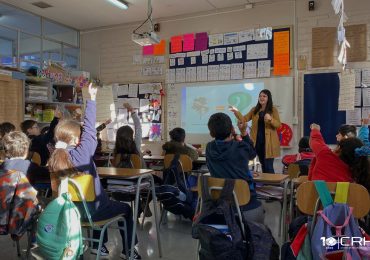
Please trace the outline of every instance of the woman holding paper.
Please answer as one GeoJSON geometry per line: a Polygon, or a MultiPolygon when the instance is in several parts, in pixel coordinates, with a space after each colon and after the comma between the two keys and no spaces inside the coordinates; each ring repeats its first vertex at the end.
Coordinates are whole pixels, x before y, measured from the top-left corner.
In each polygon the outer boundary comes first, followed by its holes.
{"type": "Polygon", "coordinates": [[[259,98],[257,103],[244,117],[237,108],[230,106],[230,109],[240,121],[245,122],[252,120],[251,137],[254,143],[257,155],[262,166],[262,172],[267,173],[274,173],[273,163],[275,158],[280,156],[280,144],[277,130],[281,124],[278,111],[273,105],[272,96],[270,90],[264,89],[259,94],[259,98]]]}

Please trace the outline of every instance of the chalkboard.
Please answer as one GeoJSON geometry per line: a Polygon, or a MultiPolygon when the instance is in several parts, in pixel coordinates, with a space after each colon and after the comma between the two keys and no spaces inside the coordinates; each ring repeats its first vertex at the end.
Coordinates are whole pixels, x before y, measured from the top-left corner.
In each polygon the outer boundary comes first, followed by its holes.
{"type": "Polygon", "coordinates": [[[320,125],[322,134],[326,143],[331,144],[335,144],[337,131],[340,125],[345,124],[346,119],[346,115],[345,111],[338,111],[339,85],[339,80],[338,73],[320,73],[316,74],[306,74],[304,77],[304,135],[309,137],[311,123],[315,123],[320,125]]]}

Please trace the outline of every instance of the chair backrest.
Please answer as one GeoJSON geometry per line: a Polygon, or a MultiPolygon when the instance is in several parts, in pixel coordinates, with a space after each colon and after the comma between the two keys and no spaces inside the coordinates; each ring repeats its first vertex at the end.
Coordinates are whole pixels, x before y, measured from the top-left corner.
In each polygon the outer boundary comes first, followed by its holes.
{"type": "MultiPolygon", "coordinates": [[[[234,193],[235,193],[239,206],[247,205],[250,199],[250,193],[249,186],[247,182],[247,181],[240,179],[235,179],[234,193]]],[[[208,186],[211,191],[211,195],[213,199],[218,199],[220,196],[222,187],[224,186],[225,181],[226,180],[222,178],[208,177],[207,176],[208,186]]],[[[198,178],[198,195],[200,199],[202,194],[201,182],[202,178],[198,178]]]]}
{"type": "MultiPolygon", "coordinates": [[[[188,172],[192,171],[192,162],[191,158],[187,155],[183,154],[181,154],[179,159],[181,167],[182,167],[183,172],[188,172]]],[[[166,154],[164,157],[164,166],[165,168],[169,168],[173,159],[175,155],[173,154],[166,154]]]]}
{"type": "Polygon", "coordinates": [[[298,164],[292,163],[288,165],[288,167],[287,174],[288,174],[290,179],[292,179],[297,178],[300,172],[300,169],[298,164]]]}
{"type": "MultiPolygon", "coordinates": [[[[348,192],[347,204],[351,207],[353,207],[353,214],[355,218],[361,218],[368,214],[370,207],[370,202],[369,193],[366,188],[358,184],[350,183],[349,187],[348,192]]],[[[309,181],[301,184],[297,189],[297,194],[296,192],[297,200],[297,204],[300,211],[305,214],[310,215],[315,215],[315,207],[318,200],[319,196],[316,190],[314,182],[309,181]]],[[[335,194],[336,186],[336,182],[327,182],[328,188],[332,194],[335,194]]]]}
{"type": "MultiPolygon", "coordinates": [[[[139,155],[135,154],[130,154],[130,163],[132,167],[132,168],[137,169],[141,169],[141,159],[139,155]]],[[[121,160],[121,154],[116,154],[113,159],[113,161],[112,165],[116,167],[118,166],[121,160]]]]}
{"type": "MultiPolygon", "coordinates": [[[[78,174],[80,175],[76,175],[72,178],[68,178],[74,180],[79,186],[84,197],[87,202],[91,202],[95,201],[95,189],[94,180],[92,175],[84,174],[78,174]]],[[[52,197],[55,198],[58,196],[58,188],[61,182],[59,178],[53,173],[50,173],[51,184],[52,192],[52,197]]],[[[81,198],[78,193],[77,193],[75,188],[69,184],[68,186],[68,190],[71,195],[71,200],[77,202],[81,202],[81,198]]]]}
{"type": "Polygon", "coordinates": [[[36,152],[30,151],[29,158],[30,161],[40,166],[41,164],[41,158],[40,154],[36,152]]]}

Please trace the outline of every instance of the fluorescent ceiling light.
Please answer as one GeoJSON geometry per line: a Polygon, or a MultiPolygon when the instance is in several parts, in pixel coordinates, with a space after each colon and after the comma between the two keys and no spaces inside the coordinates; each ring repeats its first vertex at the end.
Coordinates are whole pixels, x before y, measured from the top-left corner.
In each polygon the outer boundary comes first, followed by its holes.
{"type": "Polygon", "coordinates": [[[128,3],[122,0],[106,0],[109,2],[113,5],[119,8],[127,10],[125,9],[128,9],[128,3]]]}

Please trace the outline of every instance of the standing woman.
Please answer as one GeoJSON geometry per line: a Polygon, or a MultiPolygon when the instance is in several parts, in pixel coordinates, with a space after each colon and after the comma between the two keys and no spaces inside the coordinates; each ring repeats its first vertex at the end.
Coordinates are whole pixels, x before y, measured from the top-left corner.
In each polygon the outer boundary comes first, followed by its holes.
{"type": "Polygon", "coordinates": [[[251,135],[251,139],[253,140],[257,155],[262,166],[262,171],[265,173],[274,173],[273,163],[275,158],[280,156],[280,144],[277,132],[277,128],[279,128],[281,124],[278,111],[273,105],[272,96],[270,90],[264,89],[259,94],[259,98],[256,106],[253,107],[244,117],[234,106],[229,109],[234,113],[238,120],[247,122],[252,120],[251,135]]]}

